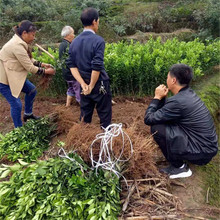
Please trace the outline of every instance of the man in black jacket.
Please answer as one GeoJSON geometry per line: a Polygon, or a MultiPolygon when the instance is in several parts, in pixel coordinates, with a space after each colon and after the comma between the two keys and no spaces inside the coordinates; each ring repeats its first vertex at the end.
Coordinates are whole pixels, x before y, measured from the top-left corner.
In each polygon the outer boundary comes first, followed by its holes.
{"type": "Polygon", "coordinates": [[[74,30],[73,28],[69,26],[65,26],[63,29],[62,28],[61,35],[63,39],[59,46],[59,58],[62,65],[62,69],[63,77],[66,81],[68,86],[67,94],[66,107],[68,107],[71,105],[72,97],[75,96],[78,103],[80,103],[80,85],[75,79],[72,74],[70,70],[66,65],[66,61],[68,57],[68,53],[70,44],[73,40],[75,36],[74,34],[74,30]]]}
{"type": "Polygon", "coordinates": [[[89,123],[92,121],[92,117],[95,106],[100,119],[100,123],[102,127],[106,128],[111,122],[112,114],[112,105],[111,100],[112,98],[110,88],[109,77],[105,70],[104,65],[104,54],[105,44],[104,39],[96,34],[98,30],[99,24],[99,15],[96,9],[92,8],[87,8],[82,12],[81,16],[81,20],[84,27],[83,32],[78,36],[75,39],[70,45],[68,65],[72,73],[75,78],[80,84],[82,89],[80,105],[81,109],[81,118],[84,122],[89,123]]]}
{"type": "Polygon", "coordinates": [[[155,91],[155,95],[146,112],[144,120],[144,123],[151,126],[151,131],[154,135],[154,137],[166,159],[170,162],[170,166],[159,170],[162,172],[168,174],[171,179],[178,178],[188,177],[192,175],[192,173],[185,161],[188,161],[194,164],[201,165],[205,165],[216,155],[218,148],[217,137],[212,117],[204,104],[191,88],[189,88],[189,84],[193,76],[192,68],[184,64],[176,64],[171,67],[167,77],[167,84],[168,88],[164,85],[158,86],[155,91]],[[169,90],[175,95],[165,100],[169,90]]]}

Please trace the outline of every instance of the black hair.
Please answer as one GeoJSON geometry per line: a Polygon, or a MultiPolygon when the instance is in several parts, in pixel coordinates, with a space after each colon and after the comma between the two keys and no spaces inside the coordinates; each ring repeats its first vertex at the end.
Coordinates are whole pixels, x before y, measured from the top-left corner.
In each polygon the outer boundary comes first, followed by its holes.
{"type": "Polygon", "coordinates": [[[189,85],[193,77],[193,71],[191,67],[185,64],[175,64],[172,66],[171,67],[169,71],[171,76],[176,78],[179,84],[182,85],[189,85]]]}
{"type": "Polygon", "coordinates": [[[18,34],[20,37],[25,30],[27,33],[31,32],[35,32],[37,29],[37,27],[31,22],[27,20],[22,20],[24,21],[20,22],[21,23],[13,28],[16,34],[18,34]]]}
{"type": "Polygon", "coordinates": [[[83,11],[80,18],[82,23],[84,27],[92,25],[93,20],[97,21],[99,17],[98,11],[96,9],[92,8],[88,8],[84,10],[83,11]]]}

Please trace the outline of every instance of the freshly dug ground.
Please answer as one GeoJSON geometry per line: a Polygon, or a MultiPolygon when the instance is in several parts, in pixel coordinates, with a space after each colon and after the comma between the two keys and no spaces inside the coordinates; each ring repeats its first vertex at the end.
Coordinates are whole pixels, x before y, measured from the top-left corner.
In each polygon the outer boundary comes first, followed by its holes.
{"type": "MultiPolygon", "coordinates": [[[[151,98],[114,97],[116,103],[113,107],[113,112],[112,123],[122,123],[123,127],[123,131],[127,133],[132,142],[134,152],[129,162],[125,165],[123,174],[127,181],[127,186],[124,180],[121,181],[122,189],[121,195],[122,209],[123,209],[121,219],[215,219],[219,219],[220,215],[220,210],[205,204],[206,199],[202,180],[198,175],[197,167],[191,165],[193,176],[187,179],[170,181],[166,176],[159,174],[158,167],[167,165],[164,158],[152,138],[149,127],[145,125],[143,121],[145,112],[151,98]]],[[[65,143],[64,149],[67,152],[75,150],[87,163],[91,163],[89,155],[91,144],[98,134],[104,132],[100,128],[99,123],[99,119],[95,111],[92,123],[86,125],[79,120],[80,108],[75,99],[71,107],[65,108],[65,97],[52,98],[44,97],[37,97],[34,104],[34,114],[42,116],[49,115],[54,112],[57,117],[57,135],[52,139],[50,148],[44,154],[40,159],[46,159],[57,156],[61,141],[65,143]]],[[[4,134],[13,129],[13,124],[10,115],[10,109],[9,105],[3,97],[0,97],[0,133],[4,134]]],[[[122,139],[119,135],[113,142],[113,150],[116,156],[120,155],[122,148],[122,139]]],[[[130,146],[127,138],[123,152],[123,160],[131,156],[130,146]]],[[[95,143],[93,152],[95,160],[99,150],[99,143],[95,143]]]]}

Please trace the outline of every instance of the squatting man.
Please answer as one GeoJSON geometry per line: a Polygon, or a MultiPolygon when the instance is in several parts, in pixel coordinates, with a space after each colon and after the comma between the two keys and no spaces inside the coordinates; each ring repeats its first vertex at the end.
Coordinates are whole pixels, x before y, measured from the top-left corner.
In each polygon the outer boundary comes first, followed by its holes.
{"type": "Polygon", "coordinates": [[[159,146],[164,156],[170,164],[168,167],[160,169],[160,172],[167,174],[171,179],[188,177],[192,175],[192,172],[186,162],[199,165],[204,165],[210,162],[211,159],[217,154],[218,148],[217,137],[214,125],[213,120],[207,108],[201,100],[189,86],[193,76],[192,68],[184,64],[175,64],[170,69],[167,76],[167,87],[162,84],[155,89],[155,96],[146,111],[144,121],[146,124],[151,126],[151,132],[155,140],[159,146]],[[166,99],[169,90],[174,95],[166,99]]]}

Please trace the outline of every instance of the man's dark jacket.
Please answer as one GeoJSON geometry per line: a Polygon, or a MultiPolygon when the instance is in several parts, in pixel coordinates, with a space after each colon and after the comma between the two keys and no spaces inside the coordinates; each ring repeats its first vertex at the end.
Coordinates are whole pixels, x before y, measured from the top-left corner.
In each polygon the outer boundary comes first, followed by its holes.
{"type": "Polygon", "coordinates": [[[59,46],[59,58],[62,64],[62,70],[63,78],[67,81],[75,81],[75,79],[72,74],[70,70],[66,65],[66,61],[68,58],[68,52],[69,50],[70,42],[64,39],[63,39],[59,46]]]}
{"type": "Polygon", "coordinates": [[[76,37],[72,43],[71,43],[69,51],[69,58],[67,62],[68,67],[71,68],[78,68],[80,74],[83,79],[88,83],[90,82],[92,70],[99,71],[100,71],[100,75],[98,81],[104,80],[109,80],[109,77],[106,72],[104,66],[104,56],[105,44],[104,39],[100,36],[91,32],[92,31],[85,31],[80,34],[80,35],[76,37]]]}
{"type": "Polygon", "coordinates": [[[146,112],[144,120],[145,124],[149,125],[162,124],[166,124],[166,143],[172,154],[181,155],[190,155],[197,156],[197,160],[205,158],[205,155],[213,156],[217,153],[218,149],[217,137],[214,125],[213,120],[208,110],[204,104],[194,91],[188,87],[180,89],[179,93],[169,98],[163,104],[163,100],[153,99],[148,108],[146,112]]]}

